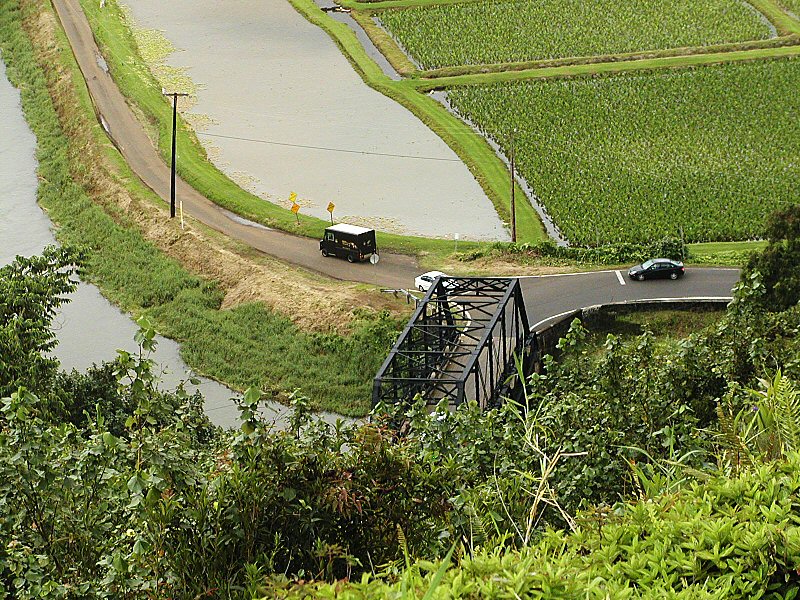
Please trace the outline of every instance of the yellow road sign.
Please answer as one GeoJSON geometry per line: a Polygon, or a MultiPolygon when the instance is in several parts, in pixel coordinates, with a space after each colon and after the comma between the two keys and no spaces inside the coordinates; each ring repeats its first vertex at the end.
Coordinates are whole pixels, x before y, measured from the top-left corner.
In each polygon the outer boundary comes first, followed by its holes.
{"type": "Polygon", "coordinates": [[[327,207],[327,211],[332,214],[335,208],[335,207],[334,203],[330,202],[329,203],[327,207]]]}
{"type": "Polygon", "coordinates": [[[291,192],[288,200],[294,204],[296,204],[297,195],[295,192],[291,192]]]}
{"type": "Polygon", "coordinates": [[[300,209],[300,205],[296,203],[294,203],[291,208],[291,212],[297,214],[300,209]]]}

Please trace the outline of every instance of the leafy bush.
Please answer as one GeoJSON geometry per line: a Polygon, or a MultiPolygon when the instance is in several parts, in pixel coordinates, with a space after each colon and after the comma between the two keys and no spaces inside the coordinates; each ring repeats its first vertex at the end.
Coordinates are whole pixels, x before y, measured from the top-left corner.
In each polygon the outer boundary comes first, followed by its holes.
{"type": "Polygon", "coordinates": [[[744,273],[745,277],[758,272],[766,291],[761,299],[761,305],[772,311],[784,311],[800,302],[800,204],[792,204],[770,215],[766,227],[767,247],[760,253],[752,254],[744,273]]]}
{"type": "Polygon", "coordinates": [[[580,519],[581,529],[571,534],[549,530],[536,544],[518,551],[508,551],[501,547],[482,550],[439,575],[440,563],[419,562],[404,572],[395,584],[363,577],[361,582],[272,587],[269,594],[289,600],[313,597],[351,599],[436,597],[441,598],[665,598],[706,599],[795,598],[800,588],[800,520],[797,516],[797,504],[800,491],[800,456],[793,454],[788,462],[762,465],[735,478],[722,477],[695,484],[685,491],[618,506],[603,515],[587,514],[580,519]]]}
{"type": "Polygon", "coordinates": [[[627,243],[605,244],[593,247],[567,246],[560,246],[551,241],[536,243],[514,243],[496,242],[460,255],[460,260],[469,261],[488,256],[512,256],[518,260],[547,258],[564,259],[580,263],[603,264],[617,264],[631,262],[642,262],[650,258],[659,257],[683,260],[687,254],[686,246],[679,239],[671,238],[664,239],[649,243],[627,243]]]}
{"type": "Polygon", "coordinates": [[[10,264],[0,268],[0,365],[0,397],[9,394],[21,385],[34,385],[44,389],[55,375],[58,361],[45,355],[56,346],[56,338],[50,326],[58,308],[67,301],[65,295],[75,290],[77,286],[77,277],[83,258],[81,254],[73,249],[56,248],[51,246],[45,249],[42,255],[29,258],[19,256],[10,264]]]}

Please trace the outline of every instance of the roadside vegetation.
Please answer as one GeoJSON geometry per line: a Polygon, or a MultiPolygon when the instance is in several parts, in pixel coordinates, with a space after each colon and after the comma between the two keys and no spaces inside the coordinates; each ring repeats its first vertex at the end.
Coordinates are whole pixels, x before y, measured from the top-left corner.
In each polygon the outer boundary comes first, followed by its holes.
{"type": "Polygon", "coordinates": [[[735,0],[708,0],[687,4],[678,0],[656,2],[649,0],[621,3],[608,0],[589,2],[552,0],[540,3],[488,1],[444,4],[378,12],[377,16],[404,49],[426,70],[452,66],[516,62],[610,54],[748,41],[770,37],[771,32],[766,20],[749,7],[735,0]]]}
{"type": "Polygon", "coordinates": [[[615,312],[605,313],[600,316],[593,316],[590,322],[583,323],[587,334],[587,345],[596,349],[597,357],[602,357],[606,346],[610,341],[609,335],[613,337],[613,344],[631,342],[635,340],[638,345],[644,334],[651,337],[656,346],[679,344],[696,332],[706,330],[719,322],[725,312],[719,309],[698,307],[691,309],[679,310],[675,309],[653,310],[629,312],[623,309],[615,312]]]}
{"type": "Polygon", "coordinates": [[[656,345],[646,332],[627,342],[609,336],[603,356],[598,359],[580,322],[559,342],[560,358],[547,357],[543,371],[526,378],[526,401],[481,412],[475,405],[429,412],[421,402],[379,407],[371,422],[329,425],[309,414],[307,398],[296,394],[288,429],[277,431],[260,417],[261,390],[251,388],[240,401],[240,429],[224,431],[209,426],[200,397],[159,389],[150,358],[155,333],[148,319],[140,319],[139,351],[84,373],[62,374],[44,352],[53,344],[52,313],[82,268],[82,253],[58,249],[0,268],[0,482],[0,596],[18,598],[306,598],[645,597],[710,598],[795,597],[800,586],[800,533],[795,512],[800,481],[800,287],[796,266],[800,257],[800,208],[792,206],[769,223],[767,250],[753,257],[725,314],[716,324],[678,344],[656,345]]]}

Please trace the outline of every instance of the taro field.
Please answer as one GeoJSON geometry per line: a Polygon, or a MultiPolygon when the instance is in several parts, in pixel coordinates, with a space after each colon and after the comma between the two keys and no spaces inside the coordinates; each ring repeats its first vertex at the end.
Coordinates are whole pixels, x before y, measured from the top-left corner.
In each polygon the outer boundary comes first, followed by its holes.
{"type": "Polygon", "coordinates": [[[763,16],[740,0],[549,0],[502,2],[485,1],[440,5],[379,12],[380,20],[406,51],[425,69],[462,65],[516,62],[577,56],[586,56],[745,41],[772,37],[776,33],[763,16]]]}
{"type": "Polygon", "coordinates": [[[779,0],[779,2],[783,7],[792,12],[795,16],[800,17],[800,0],[779,0]]]}
{"type": "Polygon", "coordinates": [[[745,240],[761,235],[765,216],[783,203],[799,200],[800,190],[800,60],[783,60],[605,77],[542,81],[457,88],[447,91],[452,107],[507,149],[509,133],[516,127],[516,153],[519,172],[531,185],[562,232],[572,243],[592,245],[606,241],[642,241],[680,234],[681,228],[687,241],[745,240]]]}

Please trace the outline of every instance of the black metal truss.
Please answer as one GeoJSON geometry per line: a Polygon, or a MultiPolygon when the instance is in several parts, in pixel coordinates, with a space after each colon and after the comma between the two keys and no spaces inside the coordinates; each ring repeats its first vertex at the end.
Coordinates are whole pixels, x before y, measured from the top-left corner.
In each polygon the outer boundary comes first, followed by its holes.
{"type": "Polygon", "coordinates": [[[519,362],[526,375],[534,356],[535,337],[531,334],[519,283],[516,278],[459,278],[439,277],[421,301],[375,378],[373,389],[373,404],[409,402],[419,394],[430,404],[436,404],[445,399],[454,406],[473,399],[482,407],[497,406],[506,396],[521,400],[522,386],[514,384],[519,362]]]}

